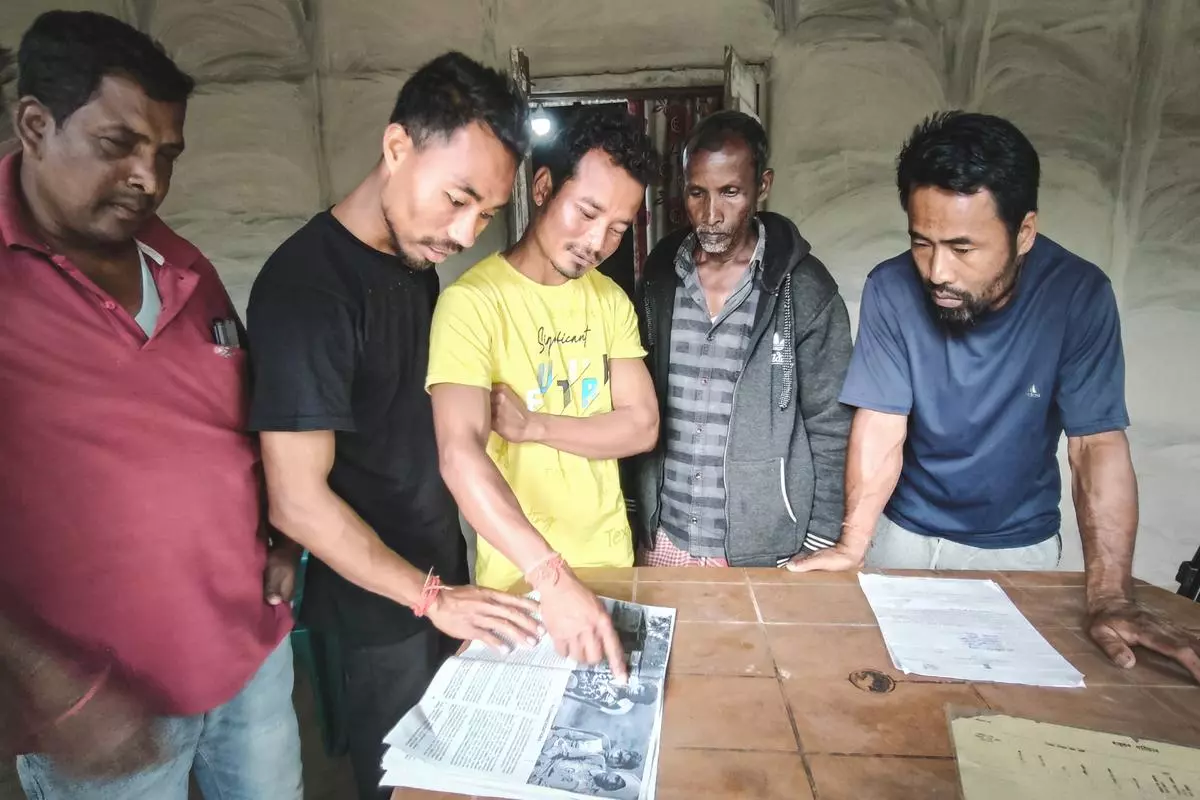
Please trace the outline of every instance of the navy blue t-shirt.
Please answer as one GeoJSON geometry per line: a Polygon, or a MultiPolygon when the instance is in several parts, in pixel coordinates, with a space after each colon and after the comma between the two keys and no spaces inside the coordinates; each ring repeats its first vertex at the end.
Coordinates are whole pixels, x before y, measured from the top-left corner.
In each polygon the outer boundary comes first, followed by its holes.
{"type": "Polygon", "coordinates": [[[884,513],[904,529],[982,548],[1020,547],[1043,541],[1059,532],[1061,487],[1056,451],[1062,432],[1074,437],[1127,428],[1128,418],[1124,396],[1124,363],[1116,300],[1109,280],[1099,268],[1039,235],[1024,264],[1012,299],[962,335],[950,335],[934,317],[927,294],[909,252],[888,260],[871,271],[864,288],[854,353],[840,399],[850,406],[909,416],[901,477],[884,513]]]}

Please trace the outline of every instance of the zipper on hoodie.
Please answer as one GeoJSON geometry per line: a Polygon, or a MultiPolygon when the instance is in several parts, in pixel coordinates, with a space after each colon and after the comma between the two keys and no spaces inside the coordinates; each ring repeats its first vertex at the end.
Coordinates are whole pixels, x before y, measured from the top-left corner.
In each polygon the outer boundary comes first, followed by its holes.
{"type": "MultiPolygon", "coordinates": [[[[726,490],[726,495],[723,509],[723,513],[726,526],[726,537],[724,546],[727,564],[729,558],[728,545],[730,534],[730,525],[728,509],[727,457],[731,436],[727,435],[722,458],[722,477],[726,490]]],[[[729,429],[731,432],[740,383],[749,359],[749,353],[747,359],[739,373],[735,383],[731,404],[729,429]]]]}
{"type": "MultiPolygon", "coordinates": [[[[654,530],[647,532],[651,540],[650,544],[652,549],[657,535],[657,530],[661,525],[661,496],[665,479],[665,450],[663,456],[663,463],[656,471],[658,475],[651,516],[654,530]]],[[[656,321],[652,312],[650,297],[655,285],[654,281],[648,281],[644,284],[642,302],[645,313],[647,329],[647,346],[652,347],[658,347],[655,329],[656,321]]],[[[664,404],[660,404],[660,419],[664,408],[664,404]]]]}
{"type": "MultiPolygon", "coordinates": [[[[726,527],[726,538],[725,543],[726,561],[729,559],[728,545],[730,533],[730,524],[728,510],[728,495],[727,462],[729,444],[732,436],[727,434],[726,443],[723,449],[722,466],[722,476],[726,489],[726,496],[723,511],[726,527]]],[[[729,431],[732,432],[733,422],[740,383],[755,348],[765,334],[765,328],[748,350],[746,358],[735,382],[731,404],[729,427],[729,431]]],[[[777,300],[778,292],[771,292],[770,298],[777,300]]],[[[774,315],[774,308],[764,310],[764,317],[769,310],[774,315]]]]}

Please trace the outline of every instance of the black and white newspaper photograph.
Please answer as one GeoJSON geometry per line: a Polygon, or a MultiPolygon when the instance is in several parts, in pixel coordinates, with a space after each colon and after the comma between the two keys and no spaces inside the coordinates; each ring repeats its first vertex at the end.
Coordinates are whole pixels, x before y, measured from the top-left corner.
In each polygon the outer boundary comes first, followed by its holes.
{"type": "Polygon", "coordinates": [[[559,708],[529,783],[590,796],[634,800],[640,796],[649,754],[657,738],[673,617],[634,603],[606,600],[629,666],[629,680],[619,685],[606,664],[576,669],[571,673],[559,708]]]}
{"type": "Polygon", "coordinates": [[[386,737],[384,785],[521,798],[613,798],[617,800],[653,800],[666,675],[676,611],[603,598],[623,647],[629,676],[626,682],[617,682],[608,663],[586,666],[557,656],[548,637],[503,655],[476,643],[445,663],[420,701],[386,737]]]}

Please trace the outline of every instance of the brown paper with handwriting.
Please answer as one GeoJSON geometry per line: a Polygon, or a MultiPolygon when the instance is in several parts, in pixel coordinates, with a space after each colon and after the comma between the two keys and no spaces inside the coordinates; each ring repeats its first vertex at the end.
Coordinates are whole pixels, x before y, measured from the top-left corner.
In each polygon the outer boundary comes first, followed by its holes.
{"type": "Polygon", "coordinates": [[[1200,750],[1159,742],[987,713],[961,717],[951,713],[950,723],[964,800],[1039,800],[1115,800],[1119,798],[1200,798],[1200,750]]]}

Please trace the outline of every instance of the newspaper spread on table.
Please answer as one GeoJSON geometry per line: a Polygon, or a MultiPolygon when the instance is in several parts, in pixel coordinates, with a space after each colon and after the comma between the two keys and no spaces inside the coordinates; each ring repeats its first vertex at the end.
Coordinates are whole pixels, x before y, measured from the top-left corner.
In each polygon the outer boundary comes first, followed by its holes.
{"type": "Polygon", "coordinates": [[[675,610],[604,598],[625,652],[630,678],[624,686],[616,683],[607,664],[585,666],[558,656],[548,635],[534,645],[522,645],[505,655],[476,642],[443,665],[420,701],[387,736],[382,785],[509,798],[614,798],[618,800],[650,800],[654,799],[666,671],[675,621],[675,610]]]}

